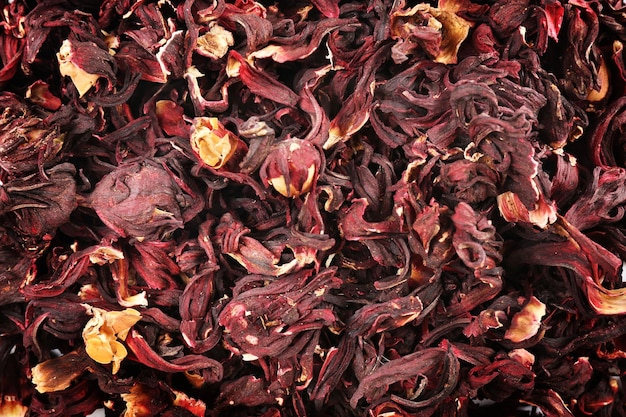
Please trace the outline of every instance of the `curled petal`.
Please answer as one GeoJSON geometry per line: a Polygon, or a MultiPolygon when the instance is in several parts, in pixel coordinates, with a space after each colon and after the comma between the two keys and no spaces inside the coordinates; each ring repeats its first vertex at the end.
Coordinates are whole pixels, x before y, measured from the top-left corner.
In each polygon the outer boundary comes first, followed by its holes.
{"type": "Polygon", "coordinates": [[[508,191],[497,196],[497,202],[500,213],[504,219],[510,222],[523,222],[530,223],[543,229],[557,220],[556,209],[554,204],[547,204],[543,198],[539,199],[534,209],[529,210],[521,201],[515,193],[508,191]]]}
{"type": "Polygon", "coordinates": [[[537,334],[541,326],[541,320],[546,313],[546,306],[539,300],[533,296],[522,310],[514,315],[510,326],[507,330],[504,337],[509,340],[515,343],[518,343],[533,337],[537,334]]]}
{"type": "Polygon", "coordinates": [[[113,363],[112,373],[116,374],[120,367],[121,362],[127,355],[127,351],[124,345],[117,340],[125,340],[128,333],[132,326],[141,319],[141,315],[138,311],[128,308],[122,311],[107,311],[86,305],[87,309],[93,316],[86,324],[82,334],[86,349],[87,354],[98,363],[106,364],[113,363]]]}

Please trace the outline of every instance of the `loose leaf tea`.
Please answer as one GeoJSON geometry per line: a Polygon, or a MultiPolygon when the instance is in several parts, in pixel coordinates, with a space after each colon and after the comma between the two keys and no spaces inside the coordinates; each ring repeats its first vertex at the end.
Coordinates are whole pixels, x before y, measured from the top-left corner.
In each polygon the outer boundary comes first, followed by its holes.
{"type": "Polygon", "coordinates": [[[102,408],[106,416],[287,417],[626,416],[626,141],[626,17],[622,2],[605,0],[293,0],[147,0],[9,0],[0,5],[0,416],[85,417],[102,408]]]}

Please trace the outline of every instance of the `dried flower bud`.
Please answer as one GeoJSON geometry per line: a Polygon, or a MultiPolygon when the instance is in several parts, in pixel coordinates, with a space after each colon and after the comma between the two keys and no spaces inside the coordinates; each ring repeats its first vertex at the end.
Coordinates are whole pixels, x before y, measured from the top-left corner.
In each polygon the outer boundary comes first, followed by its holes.
{"type": "Polygon", "coordinates": [[[114,231],[123,237],[133,237],[139,239],[157,240],[166,234],[183,226],[185,221],[189,220],[202,209],[202,201],[194,196],[187,193],[191,190],[182,190],[172,172],[166,169],[155,160],[151,159],[146,160],[121,166],[102,178],[95,188],[90,198],[90,204],[102,221],[114,231]]]}
{"type": "Polygon", "coordinates": [[[320,153],[316,147],[310,142],[297,139],[289,139],[276,144],[261,167],[260,174],[262,181],[267,185],[271,185],[278,192],[284,196],[294,198],[306,193],[310,191],[317,178],[321,164],[321,158],[320,153]]]}
{"type": "Polygon", "coordinates": [[[117,340],[125,340],[130,328],[141,319],[141,315],[138,311],[128,308],[122,311],[107,311],[90,306],[86,306],[88,310],[93,316],[87,323],[82,333],[82,336],[85,343],[87,354],[98,363],[106,364],[113,363],[112,373],[115,374],[119,370],[121,362],[127,355],[127,351],[124,345],[117,340]]]}
{"type": "Polygon", "coordinates": [[[239,141],[234,134],[226,129],[217,118],[209,117],[198,117],[193,119],[193,124],[191,128],[190,139],[192,147],[202,162],[211,167],[217,169],[221,168],[234,154],[237,149],[239,141]]]}
{"type": "Polygon", "coordinates": [[[108,81],[108,88],[111,89],[115,83],[116,79],[117,64],[115,59],[110,55],[108,51],[102,48],[94,42],[83,42],[66,39],[63,43],[57,55],[57,59],[59,64],[59,71],[62,76],[69,76],[81,97],[95,85],[101,77],[108,81]]]}
{"type": "Polygon", "coordinates": [[[76,194],[76,184],[74,178],[76,171],[74,166],[69,163],[62,163],[46,171],[49,180],[42,180],[37,173],[7,182],[4,186],[0,187],[0,194],[3,198],[0,202],[0,214],[6,214],[7,220],[5,224],[13,229],[21,238],[26,248],[34,253],[43,248],[49,239],[40,239],[45,236],[49,237],[54,235],[57,228],[66,223],[77,205],[76,194]]]}

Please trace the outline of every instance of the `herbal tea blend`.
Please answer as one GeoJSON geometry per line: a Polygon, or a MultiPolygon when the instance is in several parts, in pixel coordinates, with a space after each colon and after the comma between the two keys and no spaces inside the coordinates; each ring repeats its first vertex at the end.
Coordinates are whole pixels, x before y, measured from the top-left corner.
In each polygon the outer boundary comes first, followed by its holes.
{"type": "Polygon", "coordinates": [[[626,5],[614,0],[445,0],[423,2],[400,0],[161,0],[8,0],[1,3],[0,64],[0,416],[74,417],[104,410],[106,416],[141,417],[313,417],[626,416],[626,222],[626,52],[626,5]]]}

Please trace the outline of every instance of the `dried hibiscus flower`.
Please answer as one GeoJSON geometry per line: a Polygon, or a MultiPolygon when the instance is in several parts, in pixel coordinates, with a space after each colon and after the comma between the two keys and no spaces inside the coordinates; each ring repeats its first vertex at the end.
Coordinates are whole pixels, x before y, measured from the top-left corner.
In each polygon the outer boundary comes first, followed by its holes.
{"type": "Polygon", "coordinates": [[[260,176],[262,181],[268,185],[271,185],[277,192],[286,197],[294,198],[309,192],[315,183],[320,170],[322,159],[318,150],[311,142],[295,139],[281,141],[274,146],[260,168],[260,176]]]}
{"type": "Polygon", "coordinates": [[[181,227],[201,209],[202,205],[198,200],[193,190],[181,188],[176,175],[164,165],[153,158],[120,166],[105,176],[97,184],[93,192],[89,197],[89,203],[104,223],[120,236],[151,240],[156,240],[181,227]],[[158,184],[158,189],[152,186],[158,184]]]}

